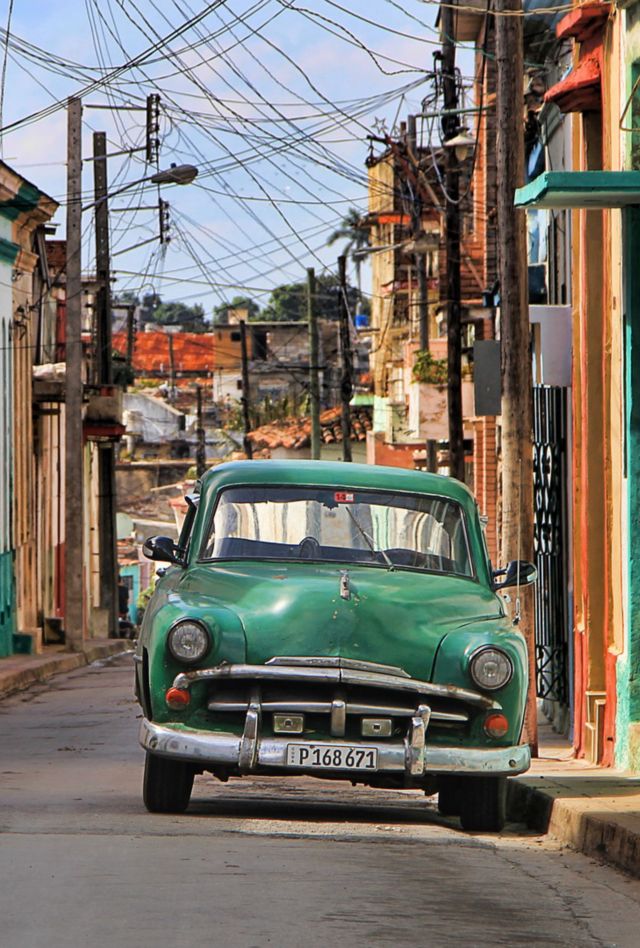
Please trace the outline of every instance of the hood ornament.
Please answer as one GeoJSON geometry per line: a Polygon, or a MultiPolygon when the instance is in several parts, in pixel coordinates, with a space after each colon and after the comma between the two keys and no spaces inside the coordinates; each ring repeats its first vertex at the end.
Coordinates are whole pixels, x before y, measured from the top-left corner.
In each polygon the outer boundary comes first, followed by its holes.
{"type": "Polygon", "coordinates": [[[340,597],[348,601],[351,597],[351,593],[349,572],[346,570],[340,570],[340,597]]]}

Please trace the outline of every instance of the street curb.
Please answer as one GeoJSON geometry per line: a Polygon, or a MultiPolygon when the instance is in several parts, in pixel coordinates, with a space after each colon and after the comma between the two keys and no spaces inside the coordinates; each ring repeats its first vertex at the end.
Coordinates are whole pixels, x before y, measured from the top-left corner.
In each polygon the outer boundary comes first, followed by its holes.
{"type": "Polygon", "coordinates": [[[67,673],[95,662],[124,653],[132,644],[127,640],[115,639],[108,642],[96,644],[89,644],[80,652],[61,653],[36,664],[29,664],[30,658],[25,659],[23,667],[3,671],[0,663],[0,700],[18,692],[26,690],[33,684],[43,682],[57,675],[67,673]]]}
{"type": "Polygon", "coordinates": [[[531,829],[550,835],[583,854],[606,862],[640,878],[640,832],[623,824],[624,816],[614,813],[590,813],[581,808],[581,798],[562,799],[551,791],[535,788],[523,780],[511,779],[508,783],[507,807],[509,819],[518,822],[524,822],[531,829]]]}

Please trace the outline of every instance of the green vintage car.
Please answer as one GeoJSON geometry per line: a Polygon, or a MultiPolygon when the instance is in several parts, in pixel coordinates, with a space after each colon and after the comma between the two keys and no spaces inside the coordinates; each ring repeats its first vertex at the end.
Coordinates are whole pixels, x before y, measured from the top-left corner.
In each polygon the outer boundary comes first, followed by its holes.
{"type": "Polygon", "coordinates": [[[207,770],[223,781],[232,776],[306,774],[380,787],[413,787],[438,796],[441,813],[460,816],[464,829],[499,830],[504,823],[506,775],[524,772],[530,763],[529,746],[520,742],[527,686],[527,654],[524,640],[507,618],[496,588],[531,581],[536,572],[528,563],[511,564],[499,585],[488,559],[476,503],[467,487],[452,479],[410,470],[353,464],[284,460],[230,462],[208,471],[188,498],[188,513],[177,545],[164,536],[146,542],[145,555],[167,563],[145,613],[136,653],[136,693],[143,710],[140,740],[146,752],[144,803],[151,812],[183,812],[189,804],[194,775],[207,770]]]}

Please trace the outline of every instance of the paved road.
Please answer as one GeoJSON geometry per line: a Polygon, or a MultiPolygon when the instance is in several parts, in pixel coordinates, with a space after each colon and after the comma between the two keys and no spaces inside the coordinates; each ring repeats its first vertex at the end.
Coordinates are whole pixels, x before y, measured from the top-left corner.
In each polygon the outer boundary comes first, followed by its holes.
{"type": "Polygon", "coordinates": [[[440,819],[431,801],[413,792],[367,791],[336,782],[303,779],[272,782],[253,778],[221,783],[199,776],[188,816],[150,816],[143,808],[140,795],[143,755],[136,742],[138,709],[131,696],[132,662],[126,656],[97,668],[83,669],[0,703],[0,941],[1,948],[159,948],[219,948],[349,946],[613,946],[640,945],[640,882],[541,840],[514,824],[499,836],[462,834],[453,820],[440,819]]]}

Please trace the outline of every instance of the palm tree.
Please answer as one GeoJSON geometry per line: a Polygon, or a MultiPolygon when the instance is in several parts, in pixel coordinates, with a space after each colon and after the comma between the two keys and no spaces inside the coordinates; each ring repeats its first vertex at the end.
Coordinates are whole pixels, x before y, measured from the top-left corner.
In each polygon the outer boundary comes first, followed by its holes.
{"type": "Polygon", "coordinates": [[[343,218],[339,227],[333,231],[327,241],[329,246],[340,240],[346,240],[343,252],[345,256],[350,255],[355,265],[358,293],[361,298],[361,282],[360,275],[364,249],[370,245],[370,226],[364,222],[361,214],[356,208],[351,207],[343,218]]]}

